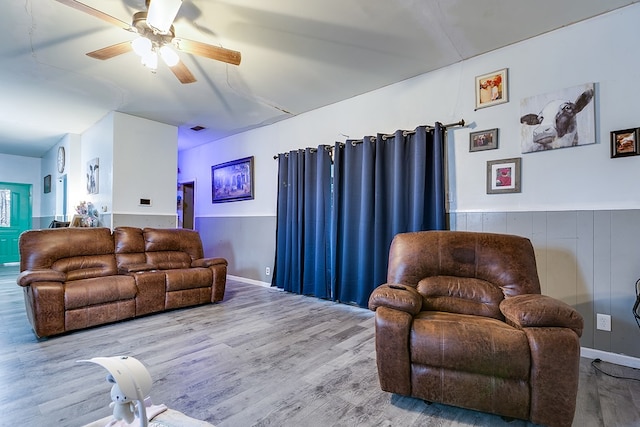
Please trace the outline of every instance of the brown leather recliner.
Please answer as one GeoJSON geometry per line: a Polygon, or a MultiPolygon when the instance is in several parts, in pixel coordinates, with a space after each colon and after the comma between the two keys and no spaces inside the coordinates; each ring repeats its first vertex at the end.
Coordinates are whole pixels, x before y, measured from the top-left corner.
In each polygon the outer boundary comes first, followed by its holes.
{"type": "Polygon", "coordinates": [[[579,373],[580,346],[579,340],[583,327],[582,316],[569,305],[541,294],[533,247],[528,239],[513,235],[451,231],[426,231],[396,235],[390,249],[387,283],[378,287],[370,297],[369,308],[375,311],[376,351],[379,380],[382,389],[393,393],[530,421],[547,426],[570,426],[574,417],[579,373]]]}

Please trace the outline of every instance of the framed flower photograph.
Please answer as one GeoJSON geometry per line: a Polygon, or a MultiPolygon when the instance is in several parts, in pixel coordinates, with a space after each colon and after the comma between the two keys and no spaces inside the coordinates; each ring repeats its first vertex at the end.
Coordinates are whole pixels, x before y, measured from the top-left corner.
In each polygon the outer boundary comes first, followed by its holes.
{"type": "Polygon", "coordinates": [[[475,97],[476,101],[475,106],[476,110],[483,108],[508,102],[508,68],[495,71],[475,77],[475,97]]]}
{"type": "Polygon", "coordinates": [[[638,155],[640,154],[639,143],[639,129],[634,129],[619,130],[611,132],[611,158],[625,157],[638,155]]]}
{"type": "Polygon", "coordinates": [[[470,133],[469,144],[469,151],[472,152],[496,149],[498,148],[498,129],[496,128],[494,129],[485,130],[470,133]]]}
{"type": "Polygon", "coordinates": [[[521,158],[511,158],[509,159],[495,160],[487,162],[487,181],[486,186],[488,194],[517,193],[521,192],[521,158]]]}

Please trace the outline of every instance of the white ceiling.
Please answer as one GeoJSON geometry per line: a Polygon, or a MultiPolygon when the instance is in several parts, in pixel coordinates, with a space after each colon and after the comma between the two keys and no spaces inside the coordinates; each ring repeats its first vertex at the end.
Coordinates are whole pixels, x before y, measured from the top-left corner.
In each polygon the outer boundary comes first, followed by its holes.
{"type": "MultiPolygon", "coordinates": [[[[112,110],[178,126],[180,150],[253,128],[259,127],[376,89],[639,1],[635,0],[236,0],[185,0],[175,22],[175,35],[242,52],[242,61],[239,67],[183,53],[179,54],[198,81],[183,86],[162,63],[155,74],[143,67],[133,52],[104,61],[88,58],[84,53],[134,38],[133,34],[53,0],[0,0],[2,11],[0,15],[0,153],[40,157],[67,133],[81,134],[112,110]],[[197,133],[189,129],[197,124],[208,129],[197,133]]],[[[128,23],[133,13],[145,9],[144,0],[81,0],[86,4],[128,23]]]]}

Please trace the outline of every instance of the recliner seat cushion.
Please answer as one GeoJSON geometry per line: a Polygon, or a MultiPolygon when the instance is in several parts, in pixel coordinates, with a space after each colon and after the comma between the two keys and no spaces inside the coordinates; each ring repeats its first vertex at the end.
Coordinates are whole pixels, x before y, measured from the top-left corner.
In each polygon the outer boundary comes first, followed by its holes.
{"type": "Polygon", "coordinates": [[[206,287],[211,287],[212,281],[212,271],[208,268],[193,268],[189,269],[166,270],[164,272],[166,276],[166,291],[168,292],[206,287]]]}
{"type": "Polygon", "coordinates": [[[410,359],[412,363],[448,369],[454,371],[462,371],[503,378],[528,380],[531,368],[529,343],[524,332],[496,319],[443,312],[423,311],[414,317],[410,333],[410,359]]]}
{"type": "Polygon", "coordinates": [[[136,295],[137,291],[134,279],[129,276],[120,275],[106,278],[92,278],[72,281],[65,284],[65,291],[64,295],[65,309],[68,310],[101,304],[134,299],[136,295]]]}
{"type": "Polygon", "coordinates": [[[469,372],[412,364],[411,369],[411,395],[428,401],[444,403],[465,408],[484,411],[521,419],[528,419],[530,414],[530,397],[531,393],[529,383],[525,380],[500,378],[469,372]]]}

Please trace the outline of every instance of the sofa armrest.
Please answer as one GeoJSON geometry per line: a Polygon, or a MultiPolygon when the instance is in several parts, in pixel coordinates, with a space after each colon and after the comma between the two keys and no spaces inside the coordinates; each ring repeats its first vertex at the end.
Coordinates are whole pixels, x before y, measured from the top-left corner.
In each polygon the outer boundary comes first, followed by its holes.
{"type": "Polygon", "coordinates": [[[421,311],[422,305],[422,297],[414,287],[406,285],[396,284],[383,284],[376,288],[371,295],[369,299],[368,306],[370,310],[374,311],[379,307],[385,307],[406,312],[412,315],[416,315],[421,311]]]}
{"type": "Polygon", "coordinates": [[[23,287],[29,286],[33,283],[38,282],[60,282],[62,283],[66,281],[66,275],[65,273],[50,269],[46,269],[44,270],[26,270],[20,273],[17,279],[17,284],[23,287]]]}
{"type": "Polygon", "coordinates": [[[507,298],[500,303],[500,309],[504,316],[508,324],[518,328],[537,327],[562,327],[571,329],[580,337],[582,333],[584,324],[583,318],[574,308],[563,302],[548,296],[537,294],[526,294],[507,298]]]}
{"type": "Polygon", "coordinates": [[[121,265],[118,269],[119,274],[127,274],[140,272],[151,271],[157,269],[156,265],[145,263],[138,263],[134,264],[121,265]]]}
{"type": "Polygon", "coordinates": [[[227,266],[228,262],[225,258],[203,258],[195,260],[192,263],[192,267],[210,267],[216,265],[222,265],[227,266]]]}

